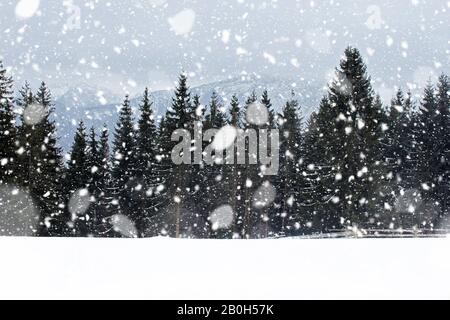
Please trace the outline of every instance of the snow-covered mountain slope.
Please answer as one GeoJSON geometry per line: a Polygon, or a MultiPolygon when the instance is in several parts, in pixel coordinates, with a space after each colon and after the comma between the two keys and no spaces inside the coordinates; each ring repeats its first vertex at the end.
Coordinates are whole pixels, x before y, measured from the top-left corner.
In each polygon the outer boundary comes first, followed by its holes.
{"type": "MultiPolygon", "coordinates": [[[[79,121],[83,120],[88,128],[92,126],[98,130],[105,124],[109,129],[113,129],[117,120],[117,114],[124,97],[119,97],[102,88],[94,88],[86,85],[82,85],[71,89],[56,99],[55,115],[57,120],[60,145],[67,151],[71,146],[74,134],[79,121]]],[[[242,104],[254,90],[257,95],[261,95],[263,90],[267,89],[271,98],[275,110],[279,111],[290,97],[293,89],[300,103],[302,115],[306,118],[314,111],[323,92],[322,86],[290,79],[278,79],[267,77],[263,78],[247,77],[245,78],[234,78],[192,87],[192,95],[200,94],[202,104],[207,105],[213,92],[219,95],[226,108],[233,94],[237,95],[242,104]]],[[[152,99],[157,116],[162,116],[170,105],[174,90],[160,90],[152,92],[152,99]]],[[[131,99],[131,104],[136,111],[142,97],[138,96],[131,99]]]]}
{"type": "Polygon", "coordinates": [[[240,299],[434,299],[450,299],[450,242],[448,238],[438,239],[351,239],[309,240],[290,239],[278,240],[198,240],[155,238],[151,239],[27,238],[0,237],[0,298],[17,299],[240,299]]]}

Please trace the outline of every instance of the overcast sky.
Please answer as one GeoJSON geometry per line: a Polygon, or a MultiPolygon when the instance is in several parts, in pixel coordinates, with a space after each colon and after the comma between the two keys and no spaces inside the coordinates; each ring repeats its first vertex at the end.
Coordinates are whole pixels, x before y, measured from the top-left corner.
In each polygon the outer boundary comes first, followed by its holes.
{"type": "Polygon", "coordinates": [[[41,79],[47,81],[56,92],[81,83],[109,88],[118,94],[128,91],[134,94],[148,84],[155,90],[171,85],[182,68],[191,74],[191,83],[199,84],[222,79],[244,73],[306,79],[326,83],[330,73],[337,64],[344,49],[349,44],[359,47],[366,58],[376,88],[389,90],[395,85],[422,85],[431,76],[450,71],[450,2],[445,0],[302,1],[282,0],[275,1],[225,0],[218,1],[204,0],[193,1],[165,0],[71,0],[0,0],[0,56],[6,66],[11,68],[15,79],[20,83],[26,79],[34,83],[41,79]]]}

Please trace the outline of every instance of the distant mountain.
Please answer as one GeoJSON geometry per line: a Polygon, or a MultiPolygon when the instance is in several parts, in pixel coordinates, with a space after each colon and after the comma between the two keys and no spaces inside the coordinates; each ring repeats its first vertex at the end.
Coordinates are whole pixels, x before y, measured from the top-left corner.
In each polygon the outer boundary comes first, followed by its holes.
{"type": "MultiPolygon", "coordinates": [[[[98,130],[105,124],[112,132],[115,126],[123,98],[113,94],[106,89],[89,87],[88,85],[82,85],[70,89],[56,99],[55,116],[57,123],[60,145],[66,152],[70,149],[75,131],[79,121],[83,120],[88,128],[92,126],[98,130]]],[[[320,86],[309,83],[297,82],[293,80],[285,79],[246,77],[244,78],[236,78],[205,84],[191,88],[192,95],[198,94],[201,98],[201,103],[207,105],[213,92],[217,92],[226,108],[233,94],[237,95],[242,104],[254,90],[259,97],[267,88],[275,110],[279,111],[290,97],[293,89],[302,108],[302,114],[306,119],[314,111],[323,92],[320,86]]],[[[157,117],[162,116],[171,104],[173,94],[173,90],[160,90],[152,92],[152,99],[157,117]]],[[[131,99],[131,104],[138,117],[138,105],[142,97],[138,96],[131,99]]]]}

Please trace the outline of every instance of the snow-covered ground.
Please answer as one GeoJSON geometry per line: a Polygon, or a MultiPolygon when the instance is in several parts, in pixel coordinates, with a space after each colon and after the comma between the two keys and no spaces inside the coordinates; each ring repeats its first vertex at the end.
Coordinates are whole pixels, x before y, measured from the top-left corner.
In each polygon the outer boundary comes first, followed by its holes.
{"type": "Polygon", "coordinates": [[[450,298],[450,239],[350,239],[306,240],[302,239],[234,241],[228,240],[180,240],[163,238],[145,239],[56,239],[34,238],[0,238],[0,298],[80,298],[193,299],[267,299],[366,298],[450,298]]]}

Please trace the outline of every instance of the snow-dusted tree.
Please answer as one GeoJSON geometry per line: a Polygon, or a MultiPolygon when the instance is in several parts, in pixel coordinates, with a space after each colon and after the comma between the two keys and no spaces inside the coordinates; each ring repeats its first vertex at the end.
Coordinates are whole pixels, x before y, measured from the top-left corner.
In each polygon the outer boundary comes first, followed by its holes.
{"type": "Polygon", "coordinates": [[[301,212],[298,223],[299,233],[304,234],[322,232],[328,232],[340,228],[340,214],[337,214],[335,206],[337,189],[336,188],[336,181],[340,181],[342,177],[340,173],[336,170],[334,155],[339,147],[339,142],[335,125],[336,111],[331,105],[327,97],[324,97],[321,101],[318,112],[313,114],[307,122],[304,138],[304,146],[305,154],[301,173],[304,178],[305,187],[302,191],[300,199],[301,212]]]}
{"type": "MultiPolygon", "coordinates": [[[[163,220],[165,224],[165,230],[174,237],[193,236],[196,214],[192,210],[191,196],[195,191],[195,186],[192,179],[192,166],[187,164],[175,165],[171,159],[172,150],[180,141],[171,141],[171,136],[174,131],[178,129],[185,129],[192,132],[195,115],[195,111],[192,105],[190,91],[187,82],[187,78],[185,74],[181,74],[175,92],[171,107],[167,110],[164,121],[160,126],[164,126],[161,130],[160,145],[163,155],[163,166],[166,170],[165,193],[166,197],[165,201],[166,205],[163,212],[163,220]]],[[[182,152],[192,152],[187,149],[182,152]]]]}
{"type": "Polygon", "coordinates": [[[24,112],[27,108],[33,104],[34,100],[34,95],[31,89],[29,84],[26,82],[23,87],[19,89],[18,96],[14,101],[16,105],[20,111],[20,118],[19,125],[17,129],[18,134],[17,157],[17,164],[19,168],[19,172],[16,178],[19,184],[23,186],[28,186],[30,181],[30,177],[29,176],[30,172],[31,160],[31,149],[29,141],[28,141],[33,131],[33,126],[29,125],[26,125],[24,112]]]}
{"type": "MultiPolygon", "coordinates": [[[[206,163],[202,171],[202,175],[204,178],[204,182],[201,187],[201,189],[207,196],[202,198],[202,206],[205,218],[208,218],[212,212],[219,207],[226,204],[227,200],[224,196],[227,189],[226,182],[224,179],[224,150],[221,151],[215,150],[213,157],[213,163],[207,164],[206,163]]],[[[216,92],[213,92],[208,108],[208,112],[204,126],[204,130],[212,129],[219,130],[226,125],[225,115],[222,111],[223,107],[216,92]]],[[[231,232],[231,229],[224,228],[219,230],[211,230],[212,237],[228,237],[231,232]]],[[[212,144],[214,138],[209,139],[211,140],[205,142],[205,144],[212,144]]]]}
{"type": "Polygon", "coordinates": [[[438,112],[436,132],[437,131],[436,139],[437,138],[435,163],[437,172],[436,179],[436,197],[440,207],[440,212],[438,224],[438,227],[443,226],[439,224],[445,223],[444,227],[449,227],[450,221],[447,220],[450,213],[450,81],[448,76],[443,75],[439,77],[437,100],[438,105],[437,114],[438,112]]]}
{"type": "Polygon", "coordinates": [[[386,132],[385,147],[385,153],[386,161],[390,171],[391,176],[394,181],[396,193],[403,188],[407,182],[405,179],[406,177],[406,164],[409,157],[411,140],[411,130],[412,104],[409,94],[405,100],[403,92],[399,89],[396,94],[395,98],[392,99],[391,104],[389,118],[385,128],[386,132]]]}
{"type": "Polygon", "coordinates": [[[280,144],[279,160],[280,166],[279,173],[276,177],[275,182],[277,193],[277,205],[271,218],[271,224],[273,232],[277,234],[285,234],[295,229],[295,223],[299,221],[299,216],[303,213],[299,205],[301,202],[301,193],[304,188],[304,178],[301,174],[301,166],[303,163],[303,145],[302,122],[299,105],[294,92],[292,92],[291,99],[287,102],[279,116],[280,144]]]}
{"type": "Polygon", "coordinates": [[[155,193],[156,189],[159,185],[158,178],[160,166],[157,162],[156,157],[158,153],[157,146],[157,129],[155,123],[154,115],[148,89],[146,87],[140,106],[140,116],[138,123],[136,158],[136,176],[139,186],[138,190],[135,190],[137,198],[136,209],[139,213],[139,218],[137,216],[136,227],[142,237],[144,235],[149,218],[154,215],[157,210],[160,199],[155,193]]]}
{"type": "Polygon", "coordinates": [[[275,127],[276,118],[272,103],[267,90],[264,90],[262,94],[261,101],[261,102],[266,108],[268,112],[267,122],[264,127],[263,125],[262,127],[273,128],[275,127]]]}
{"type": "Polygon", "coordinates": [[[94,127],[91,127],[87,143],[87,168],[89,176],[88,188],[91,199],[91,203],[88,210],[89,220],[89,233],[93,236],[97,236],[100,234],[101,226],[103,223],[104,214],[101,202],[103,195],[103,191],[101,187],[102,181],[101,168],[102,170],[103,160],[101,153],[100,155],[99,142],[94,127]]]}
{"type": "Polygon", "coordinates": [[[418,181],[416,188],[421,191],[421,206],[416,208],[414,213],[422,218],[415,223],[422,224],[423,227],[434,228],[445,227],[441,224],[449,223],[444,218],[448,215],[449,195],[449,141],[450,121],[449,84],[448,77],[443,75],[439,79],[437,89],[431,83],[425,88],[418,117],[418,121],[421,128],[418,137],[419,151],[417,157],[417,169],[418,181]]]}
{"type": "Polygon", "coordinates": [[[87,137],[86,132],[86,128],[83,121],[80,121],[77,130],[75,134],[74,141],[70,155],[70,159],[67,164],[65,187],[65,192],[68,196],[68,223],[71,228],[70,233],[75,236],[87,236],[91,234],[91,229],[92,218],[89,208],[90,204],[89,187],[91,180],[91,170],[89,162],[87,137]]]}
{"type": "MultiPolygon", "coordinates": [[[[256,162],[257,164],[258,155],[250,152],[250,148],[249,141],[246,141],[245,147],[246,165],[242,167],[243,188],[241,200],[243,209],[241,213],[242,219],[240,235],[244,238],[249,238],[256,234],[254,226],[260,223],[256,220],[259,220],[254,211],[252,206],[254,193],[260,181],[258,174],[259,174],[259,169],[254,165],[249,165],[251,161],[256,162]]],[[[258,129],[258,126],[248,121],[251,110],[249,110],[258,100],[257,96],[254,90],[245,101],[243,123],[243,130],[246,131],[249,129],[258,129]]]]}
{"type": "Polygon", "coordinates": [[[111,224],[112,204],[113,199],[110,187],[112,186],[111,177],[111,161],[109,143],[109,131],[105,123],[101,130],[98,145],[98,156],[92,155],[92,147],[91,150],[91,157],[94,159],[90,162],[98,161],[98,164],[94,167],[98,170],[92,175],[93,183],[92,187],[94,194],[96,200],[95,207],[97,219],[97,223],[95,227],[95,234],[99,236],[110,237],[116,236],[111,224]]]}
{"type": "MultiPolygon", "coordinates": [[[[210,170],[201,158],[200,164],[193,164],[190,169],[191,175],[191,184],[193,187],[193,191],[190,197],[192,211],[196,213],[199,217],[195,217],[196,225],[194,228],[194,233],[196,237],[206,238],[210,237],[211,232],[208,220],[211,200],[209,198],[209,189],[210,183],[209,178],[210,170]]],[[[201,104],[199,95],[195,95],[192,99],[192,106],[195,113],[194,117],[196,129],[204,132],[208,126],[205,114],[206,112],[206,107],[201,104]]],[[[207,144],[204,140],[199,147],[203,150],[207,144]]]]}
{"type": "MultiPolygon", "coordinates": [[[[345,51],[345,55],[336,71],[336,76],[329,88],[329,102],[322,106],[323,112],[319,112],[318,117],[319,130],[322,136],[320,138],[324,144],[321,148],[325,153],[321,158],[326,159],[327,165],[333,171],[325,175],[334,174],[335,178],[327,187],[334,192],[333,196],[325,201],[331,204],[331,208],[325,213],[334,216],[324,218],[331,222],[331,228],[337,226],[335,221],[341,219],[347,225],[367,227],[375,226],[378,221],[377,217],[383,212],[383,208],[380,204],[385,196],[385,192],[382,188],[387,173],[383,167],[381,143],[383,136],[382,126],[384,115],[381,105],[376,102],[370,81],[362,56],[357,49],[349,47],[345,51]]],[[[322,184],[329,179],[320,179],[322,184]]]]}
{"type": "Polygon", "coordinates": [[[36,233],[42,236],[59,236],[67,234],[63,210],[64,206],[62,193],[63,182],[62,184],[63,170],[61,151],[57,144],[56,129],[55,124],[51,117],[53,110],[51,94],[45,83],[42,83],[36,94],[32,94],[27,85],[21,90],[18,104],[22,109],[22,114],[19,129],[18,127],[20,145],[18,149],[21,172],[20,182],[22,186],[28,188],[39,210],[39,227],[36,233]]]}
{"type": "Polygon", "coordinates": [[[111,193],[113,206],[112,208],[115,213],[125,216],[135,223],[139,220],[139,212],[135,210],[136,198],[136,190],[139,185],[136,175],[136,133],[133,121],[133,113],[128,96],[126,96],[119,114],[119,118],[115,130],[112,157],[112,182],[111,193]]]}
{"type": "Polygon", "coordinates": [[[8,76],[3,66],[0,60],[0,185],[17,181],[16,177],[20,173],[17,160],[16,149],[18,144],[17,137],[17,133],[15,121],[14,107],[12,101],[13,82],[12,78],[8,76]]]}
{"type": "Polygon", "coordinates": [[[66,187],[72,192],[78,189],[83,188],[87,188],[90,181],[90,172],[89,161],[87,152],[88,148],[87,139],[86,128],[83,121],[80,121],[77,130],[75,134],[74,141],[70,155],[70,159],[67,164],[67,182],[66,187]]]}
{"type": "MultiPolygon", "coordinates": [[[[235,147],[233,150],[235,163],[226,165],[224,169],[224,179],[228,190],[226,194],[228,204],[232,209],[234,216],[234,221],[232,230],[236,234],[240,234],[242,230],[243,217],[244,208],[242,199],[245,186],[245,180],[243,180],[243,166],[237,164],[237,151],[235,147]]],[[[243,113],[236,94],[231,97],[228,119],[228,124],[237,130],[242,130],[243,126],[243,113]]]]}

